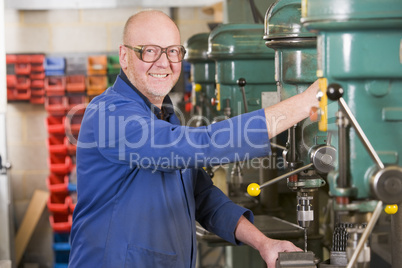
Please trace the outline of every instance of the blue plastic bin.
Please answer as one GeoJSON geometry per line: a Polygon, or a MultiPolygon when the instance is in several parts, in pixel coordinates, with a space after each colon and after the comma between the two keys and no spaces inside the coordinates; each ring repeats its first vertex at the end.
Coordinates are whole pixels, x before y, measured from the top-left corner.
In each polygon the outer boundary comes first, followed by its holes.
{"type": "Polygon", "coordinates": [[[63,76],[65,73],[65,58],[63,57],[46,57],[45,60],[44,64],[45,72],[46,76],[63,76]]]}
{"type": "MultiPolygon", "coordinates": [[[[55,265],[67,265],[69,260],[69,256],[71,248],[69,241],[69,233],[54,233],[54,242],[53,244],[54,258],[55,267],[60,267],[55,265]]],[[[62,267],[64,266],[59,266],[62,267]]]]}

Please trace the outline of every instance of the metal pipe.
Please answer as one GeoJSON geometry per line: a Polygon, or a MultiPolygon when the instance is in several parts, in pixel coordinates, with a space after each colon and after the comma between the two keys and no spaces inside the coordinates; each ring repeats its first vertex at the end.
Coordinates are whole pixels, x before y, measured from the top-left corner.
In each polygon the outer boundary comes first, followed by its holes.
{"type": "Polygon", "coordinates": [[[274,147],[279,149],[284,150],[287,148],[283,146],[272,142],[270,142],[271,147],[274,147]]]}
{"type": "Polygon", "coordinates": [[[247,100],[245,93],[245,86],[247,83],[245,78],[239,78],[237,81],[237,83],[239,86],[242,93],[243,101],[244,105],[245,113],[248,113],[248,109],[247,100]]]}
{"type": "Polygon", "coordinates": [[[352,256],[346,268],[352,268],[356,262],[359,255],[362,249],[373,229],[381,213],[383,207],[383,203],[382,201],[378,201],[378,202],[375,209],[374,208],[373,214],[364,231],[352,256]]]}
{"type": "MultiPolygon", "coordinates": [[[[269,215],[277,211],[279,207],[279,202],[278,185],[273,185],[261,192],[260,197],[260,202],[263,208],[269,215]]],[[[276,157],[275,148],[273,148],[273,153],[267,158],[261,158],[262,163],[260,167],[259,174],[260,179],[259,184],[263,184],[267,182],[272,178],[278,176],[277,172],[278,170],[274,162],[276,157]]]]}
{"type": "Polygon", "coordinates": [[[280,176],[265,183],[259,186],[260,190],[261,189],[272,184],[277,182],[290,176],[296,174],[309,168],[313,166],[313,163],[311,163],[307,165],[289,172],[280,176]]]}
{"type": "Polygon", "coordinates": [[[290,152],[291,154],[289,163],[290,162],[296,162],[296,126],[298,125],[294,125],[294,126],[290,128],[289,136],[290,146],[290,152]]]}
{"type": "Polygon", "coordinates": [[[338,141],[339,146],[338,147],[339,155],[338,160],[339,158],[339,177],[337,183],[338,187],[341,188],[345,188],[349,186],[348,184],[348,180],[349,176],[348,177],[349,157],[349,151],[347,135],[347,120],[344,115],[342,109],[340,110],[339,110],[337,114],[338,136],[339,140],[338,141]]]}
{"type": "Polygon", "coordinates": [[[246,113],[248,113],[248,108],[247,101],[245,93],[245,89],[244,86],[241,86],[240,88],[242,93],[244,106],[245,112],[246,113]]]}
{"type": "Polygon", "coordinates": [[[357,133],[364,146],[368,152],[371,157],[380,169],[384,169],[384,165],[376,152],[372,146],[370,142],[351,111],[343,98],[341,96],[338,101],[346,113],[357,133]]]}

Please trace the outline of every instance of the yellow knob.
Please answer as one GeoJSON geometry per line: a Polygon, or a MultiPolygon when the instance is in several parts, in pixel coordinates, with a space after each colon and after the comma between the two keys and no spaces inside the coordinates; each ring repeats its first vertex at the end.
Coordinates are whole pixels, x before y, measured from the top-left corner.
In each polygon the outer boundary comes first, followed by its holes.
{"type": "Polygon", "coordinates": [[[251,196],[258,196],[260,193],[261,192],[260,187],[257,183],[252,183],[248,185],[247,190],[248,194],[251,196]]]}
{"type": "Polygon", "coordinates": [[[387,205],[384,210],[386,210],[384,211],[388,214],[393,214],[397,213],[398,209],[398,205],[397,204],[393,204],[391,205],[387,205]]]}
{"type": "Polygon", "coordinates": [[[194,84],[194,88],[195,92],[200,92],[202,90],[202,86],[199,84],[194,84]]]}

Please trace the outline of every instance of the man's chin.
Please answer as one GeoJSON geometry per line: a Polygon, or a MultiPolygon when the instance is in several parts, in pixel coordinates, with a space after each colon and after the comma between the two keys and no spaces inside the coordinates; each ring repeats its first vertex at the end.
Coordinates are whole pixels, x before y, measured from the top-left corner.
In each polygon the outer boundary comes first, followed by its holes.
{"type": "Polygon", "coordinates": [[[155,97],[163,98],[170,92],[173,87],[173,86],[171,87],[162,88],[160,87],[153,87],[155,88],[148,87],[148,93],[154,97],[157,98],[155,97]]]}
{"type": "Polygon", "coordinates": [[[150,94],[153,98],[158,99],[163,99],[167,96],[166,95],[172,90],[170,89],[165,91],[157,90],[148,90],[149,96],[150,94]]]}

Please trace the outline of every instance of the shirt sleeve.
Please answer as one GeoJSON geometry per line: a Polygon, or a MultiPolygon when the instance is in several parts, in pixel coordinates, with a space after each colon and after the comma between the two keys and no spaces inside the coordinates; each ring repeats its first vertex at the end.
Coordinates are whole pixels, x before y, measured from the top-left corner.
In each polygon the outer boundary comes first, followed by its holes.
{"type": "Polygon", "coordinates": [[[249,158],[262,157],[270,154],[270,145],[264,111],[260,110],[215,123],[204,127],[193,127],[177,125],[158,119],[149,111],[132,101],[112,100],[108,105],[108,101],[100,102],[94,107],[88,107],[83,120],[84,125],[87,121],[93,123],[94,142],[88,143],[84,140],[80,140],[80,146],[96,146],[103,156],[112,162],[167,172],[177,169],[194,168],[223,164],[239,161],[249,158]]]}
{"type": "Polygon", "coordinates": [[[239,245],[243,244],[235,238],[235,232],[238,221],[243,214],[252,224],[254,220],[254,216],[251,211],[232,202],[220,189],[213,185],[211,178],[203,169],[198,169],[193,172],[196,172],[195,194],[196,212],[196,219],[204,228],[233,244],[239,245]]]}

